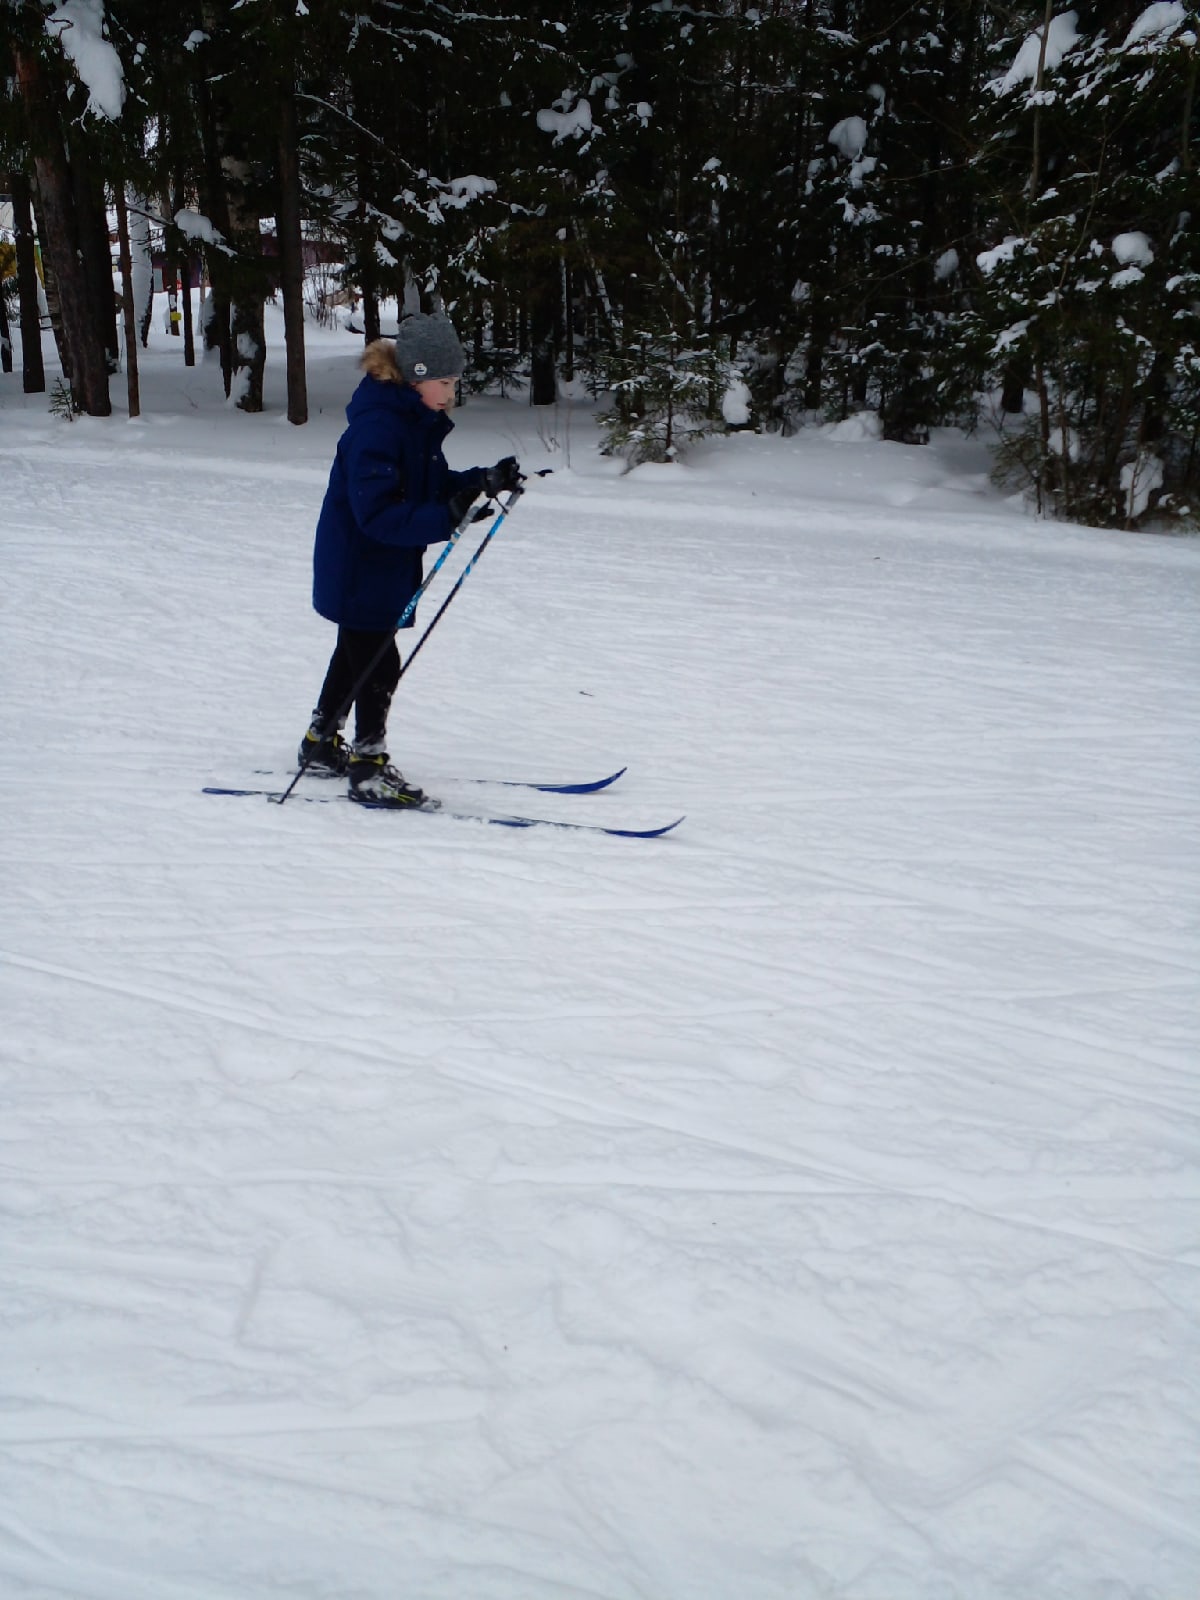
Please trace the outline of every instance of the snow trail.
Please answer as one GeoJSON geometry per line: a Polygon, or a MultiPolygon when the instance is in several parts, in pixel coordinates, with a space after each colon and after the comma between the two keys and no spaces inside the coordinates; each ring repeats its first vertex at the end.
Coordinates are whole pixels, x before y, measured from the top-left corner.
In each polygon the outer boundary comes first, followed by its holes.
{"type": "Polygon", "coordinates": [[[924,451],[821,433],[712,442],[687,467],[621,472],[588,452],[589,423],[576,415],[569,470],[520,406],[471,402],[449,447],[460,465],[509,452],[559,471],[525,498],[401,689],[392,752],[415,779],[451,796],[473,775],[629,773],[596,796],[531,796],[519,809],[605,823],[689,814],[659,843],[413,822],[336,807],[215,802],[198,791],[288,767],[328,655],[330,630],[308,611],[310,536],[353,367],[332,335],[313,366],[311,427],[233,416],[212,403],[213,378],[150,355],[141,424],[59,423],[0,388],[5,708],[0,1084],[0,1591],[27,1600],[393,1600],[809,1600],[1165,1600],[1198,1587],[1198,1172],[1200,553],[1196,543],[1034,523],[988,489],[981,447],[945,435],[924,451]]]}

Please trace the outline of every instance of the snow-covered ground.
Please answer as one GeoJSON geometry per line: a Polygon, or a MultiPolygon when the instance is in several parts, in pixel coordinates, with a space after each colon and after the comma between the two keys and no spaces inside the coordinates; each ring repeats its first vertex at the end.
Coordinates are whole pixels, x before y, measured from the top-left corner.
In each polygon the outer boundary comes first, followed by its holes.
{"type": "Polygon", "coordinates": [[[584,778],[629,763],[622,782],[592,799],[520,795],[522,810],[618,825],[688,820],[660,842],[201,795],[288,767],[321,677],[333,631],[308,609],[311,532],[354,373],[354,340],[314,336],[309,427],[227,411],[211,366],[190,372],[159,332],[143,371],[144,419],[65,422],[0,378],[3,888],[0,977],[0,1595],[25,1600],[1181,1600],[1200,1594],[1199,1232],[1200,547],[1195,540],[1101,533],[1033,521],[988,486],[984,445],[947,436],[916,450],[834,431],[710,442],[684,466],[622,473],[596,453],[592,420],[492,400],[466,405],[448,453],[461,466],[509,452],[556,470],[520,504],[405,681],[393,715],[393,754],[410,776],[463,807],[507,809],[517,793],[470,786],[468,777],[584,778]]]}

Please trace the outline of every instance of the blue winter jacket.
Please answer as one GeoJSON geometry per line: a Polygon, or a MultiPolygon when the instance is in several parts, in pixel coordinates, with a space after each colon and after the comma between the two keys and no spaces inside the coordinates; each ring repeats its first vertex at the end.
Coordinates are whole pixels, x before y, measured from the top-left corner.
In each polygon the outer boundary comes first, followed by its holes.
{"type": "Polygon", "coordinates": [[[318,613],[337,624],[356,629],[385,631],[394,627],[423,580],[423,551],[428,544],[446,541],[452,531],[447,501],[460,488],[482,488],[483,468],[453,473],[442,455],[442,443],[454,426],[448,415],[426,408],[416,390],[396,380],[368,375],[360,382],[347,407],[348,426],[339,442],[317,527],[314,552],[313,604],[318,613]]]}

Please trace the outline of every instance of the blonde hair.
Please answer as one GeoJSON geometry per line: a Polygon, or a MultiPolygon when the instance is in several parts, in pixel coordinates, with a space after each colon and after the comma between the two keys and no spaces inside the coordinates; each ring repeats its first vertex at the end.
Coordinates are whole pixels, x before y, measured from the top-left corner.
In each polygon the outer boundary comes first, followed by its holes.
{"type": "Polygon", "coordinates": [[[362,370],[369,376],[379,381],[401,384],[405,381],[397,363],[394,340],[381,338],[369,343],[364,350],[359,363],[362,370]]]}

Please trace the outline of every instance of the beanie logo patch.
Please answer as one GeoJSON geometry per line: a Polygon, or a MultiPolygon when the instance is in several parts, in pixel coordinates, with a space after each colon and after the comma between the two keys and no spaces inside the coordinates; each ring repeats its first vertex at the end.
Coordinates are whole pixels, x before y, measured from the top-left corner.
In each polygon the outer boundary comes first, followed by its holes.
{"type": "Polygon", "coordinates": [[[414,364],[414,370],[417,375],[422,377],[427,373],[428,369],[427,365],[424,361],[419,361],[414,364]]]}

